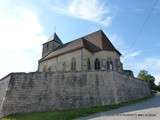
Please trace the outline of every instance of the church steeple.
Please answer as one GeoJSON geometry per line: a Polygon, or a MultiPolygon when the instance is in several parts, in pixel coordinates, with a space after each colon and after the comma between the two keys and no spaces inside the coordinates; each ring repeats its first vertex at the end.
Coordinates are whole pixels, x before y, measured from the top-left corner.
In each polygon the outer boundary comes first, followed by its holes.
{"type": "Polygon", "coordinates": [[[56,33],[54,33],[48,40],[48,42],[44,43],[43,46],[42,57],[43,57],[50,53],[51,52],[55,51],[57,48],[63,46],[63,43],[60,39],[56,33]]]}
{"type": "Polygon", "coordinates": [[[56,33],[55,31],[53,40],[58,43],[62,45],[63,43],[62,42],[56,33]]]}

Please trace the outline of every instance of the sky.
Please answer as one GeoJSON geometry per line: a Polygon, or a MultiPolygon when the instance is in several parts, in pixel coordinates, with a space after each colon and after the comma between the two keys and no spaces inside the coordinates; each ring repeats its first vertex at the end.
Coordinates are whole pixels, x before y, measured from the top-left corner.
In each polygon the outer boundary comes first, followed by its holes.
{"type": "Polygon", "coordinates": [[[130,69],[134,71],[135,77],[139,71],[143,69],[147,70],[150,74],[154,75],[156,79],[156,84],[160,82],[160,53],[159,55],[160,48],[160,0],[33,0],[0,0],[0,53],[1,57],[0,62],[0,76],[1,78],[8,74],[12,72],[26,72],[37,71],[38,61],[41,57],[42,44],[48,40],[48,38],[56,32],[62,41],[65,43],[80,37],[98,30],[102,29],[114,45],[122,54],[121,60],[123,63],[124,69],[130,69]]]}

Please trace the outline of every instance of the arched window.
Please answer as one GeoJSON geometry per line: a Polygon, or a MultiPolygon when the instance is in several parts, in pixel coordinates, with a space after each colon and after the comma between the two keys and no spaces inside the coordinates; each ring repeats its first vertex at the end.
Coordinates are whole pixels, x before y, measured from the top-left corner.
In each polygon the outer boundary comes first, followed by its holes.
{"type": "Polygon", "coordinates": [[[43,72],[47,72],[47,67],[48,66],[44,65],[43,70],[43,72]]]}
{"type": "Polygon", "coordinates": [[[62,66],[63,68],[62,67],[63,71],[66,71],[66,62],[63,62],[62,66]]]}
{"type": "Polygon", "coordinates": [[[98,58],[96,58],[94,63],[95,65],[95,70],[100,70],[100,62],[98,58]]]}
{"type": "Polygon", "coordinates": [[[110,61],[107,61],[107,70],[110,70],[110,61]]]}
{"type": "Polygon", "coordinates": [[[50,67],[52,66],[48,67],[48,72],[51,72],[52,71],[52,67],[50,67]]]}
{"type": "Polygon", "coordinates": [[[110,70],[113,70],[113,63],[114,62],[110,61],[110,70]]]}
{"type": "Polygon", "coordinates": [[[112,65],[114,65],[111,57],[110,56],[107,60],[107,70],[113,70],[114,66],[112,65]]]}
{"type": "Polygon", "coordinates": [[[115,59],[115,70],[118,71],[119,71],[120,65],[119,59],[115,59]]]}
{"type": "Polygon", "coordinates": [[[74,58],[72,58],[71,63],[71,69],[72,71],[76,71],[76,59],[74,58]]]}
{"type": "Polygon", "coordinates": [[[90,70],[91,68],[90,59],[88,57],[87,62],[87,70],[90,70]]]}

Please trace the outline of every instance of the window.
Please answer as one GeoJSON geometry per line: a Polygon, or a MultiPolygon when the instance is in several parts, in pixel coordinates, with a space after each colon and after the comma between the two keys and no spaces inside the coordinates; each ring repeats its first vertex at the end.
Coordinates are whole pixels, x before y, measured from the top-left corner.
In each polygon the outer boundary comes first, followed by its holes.
{"type": "Polygon", "coordinates": [[[110,63],[111,62],[107,61],[107,70],[110,70],[110,63]]]}
{"type": "Polygon", "coordinates": [[[47,72],[47,67],[48,66],[44,65],[43,70],[43,72],[47,72]]]}
{"type": "Polygon", "coordinates": [[[96,58],[94,63],[95,65],[95,70],[100,70],[100,62],[98,58],[96,58]]]}
{"type": "Polygon", "coordinates": [[[107,70],[113,70],[113,63],[111,59],[110,58],[107,62],[107,70]]]}
{"type": "Polygon", "coordinates": [[[113,62],[112,61],[108,62],[110,63],[110,70],[113,70],[113,62]]]}
{"type": "Polygon", "coordinates": [[[119,59],[115,59],[115,68],[118,72],[119,71],[120,65],[119,59]]]}
{"type": "Polygon", "coordinates": [[[90,59],[88,57],[87,62],[87,70],[90,70],[91,68],[90,59]]]}
{"type": "Polygon", "coordinates": [[[72,58],[71,63],[71,69],[72,71],[76,71],[76,59],[74,58],[72,58]]]}
{"type": "Polygon", "coordinates": [[[62,65],[63,69],[62,67],[63,71],[66,71],[66,63],[64,61],[62,65]]]}
{"type": "Polygon", "coordinates": [[[46,43],[46,47],[48,50],[49,45],[50,44],[46,43]]]}
{"type": "Polygon", "coordinates": [[[101,69],[106,70],[107,68],[107,64],[106,59],[102,59],[101,64],[101,69]]]}
{"type": "Polygon", "coordinates": [[[52,66],[48,67],[48,72],[51,72],[52,68],[50,67],[52,66]]]}

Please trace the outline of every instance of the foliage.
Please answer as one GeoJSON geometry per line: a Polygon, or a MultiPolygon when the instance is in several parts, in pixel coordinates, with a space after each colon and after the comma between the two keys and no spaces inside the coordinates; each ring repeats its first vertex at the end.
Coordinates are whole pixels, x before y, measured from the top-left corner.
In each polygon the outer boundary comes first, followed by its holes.
{"type": "Polygon", "coordinates": [[[70,109],[66,110],[58,110],[50,112],[40,112],[28,113],[24,113],[20,114],[10,115],[2,119],[3,120],[70,120],[80,117],[85,117],[92,114],[100,112],[109,111],[109,110],[119,108],[119,107],[127,105],[132,104],[139,102],[141,102],[151,97],[146,97],[141,99],[136,100],[132,100],[128,102],[125,102],[117,104],[103,106],[99,106],[87,108],[70,109]]]}
{"type": "Polygon", "coordinates": [[[160,92],[160,83],[156,86],[156,90],[160,92]]]}
{"type": "Polygon", "coordinates": [[[138,78],[145,81],[149,83],[152,90],[158,90],[158,86],[156,86],[154,82],[155,82],[155,77],[148,73],[149,72],[145,70],[141,70],[138,75],[138,78]]]}

